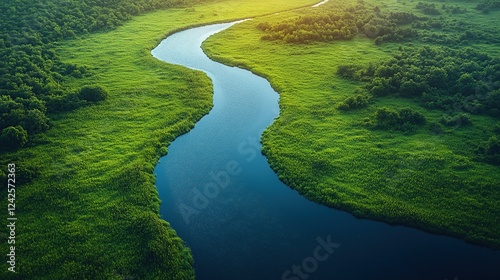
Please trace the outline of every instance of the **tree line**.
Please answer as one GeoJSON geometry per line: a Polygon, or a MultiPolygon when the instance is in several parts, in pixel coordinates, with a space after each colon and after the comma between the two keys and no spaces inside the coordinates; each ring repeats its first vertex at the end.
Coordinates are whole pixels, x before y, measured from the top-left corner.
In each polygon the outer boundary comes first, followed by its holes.
{"type": "Polygon", "coordinates": [[[149,11],[199,0],[85,0],[81,1],[61,0],[46,1],[36,0],[0,1],[0,150],[16,149],[26,144],[31,136],[46,131],[50,126],[50,120],[47,114],[70,110],[104,99],[103,88],[96,89],[97,95],[101,94],[100,98],[90,98],[83,93],[65,89],[62,82],[69,77],[82,77],[89,74],[85,67],[61,62],[54,50],[54,42],[95,31],[115,28],[133,16],[149,11]]]}
{"type": "Polygon", "coordinates": [[[434,47],[426,46],[418,49],[408,48],[402,48],[390,59],[381,63],[362,66],[355,64],[342,65],[338,67],[337,74],[345,78],[368,82],[364,90],[372,96],[384,96],[391,95],[414,98],[423,106],[430,109],[440,109],[445,111],[458,110],[465,111],[476,114],[482,114],[500,118],[500,112],[500,59],[494,58],[470,48],[462,48],[457,50],[446,47],[434,47]]]}
{"type": "MultiPolygon", "coordinates": [[[[486,42],[500,42],[496,29],[486,30],[477,27],[476,23],[452,20],[439,16],[445,13],[450,14],[457,14],[472,13],[465,8],[454,5],[443,4],[440,8],[436,4],[419,2],[414,7],[415,11],[419,11],[426,16],[420,16],[412,12],[385,12],[378,6],[368,6],[361,0],[357,5],[342,9],[334,8],[328,10],[312,11],[305,15],[279,22],[263,22],[258,24],[257,28],[264,32],[260,39],[268,41],[282,41],[286,43],[305,44],[316,42],[329,42],[339,40],[349,40],[358,35],[363,35],[374,40],[374,43],[378,45],[389,42],[402,42],[416,40],[427,43],[434,43],[450,45],[465,45],[482,40],[486,42]]],[[[495,9],[495,4],[481,4],[477,7],[490,7],[485,9],[495,9]]],[[[483,3],[491,3],[487,1],[483,3]]]]}
{"type": "Polygon", "coordinates": [[[420,19],[413,14],[405,12],[396,12],[382,13],[378,5],[371,9],[367,8],[362,2],[357,5],[340,10],[331,10],[312,12],[306,15],[276,23],[263,22],[256,26],[267,34],[261,35],[261,39],[270,41],[281,40],[287,43],[297,43],[301,44],[321,41],[326,42],[338,40],[349,40],[359,34],[363,34],[380,42],[385,41],[402,41],[417,36],[416,31],[409,28],[406,25],[420,19]]]}

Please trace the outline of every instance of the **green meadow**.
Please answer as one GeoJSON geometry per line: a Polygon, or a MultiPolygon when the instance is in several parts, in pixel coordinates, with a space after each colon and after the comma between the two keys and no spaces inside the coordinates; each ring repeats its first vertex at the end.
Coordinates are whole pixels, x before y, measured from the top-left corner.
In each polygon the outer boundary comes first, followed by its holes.
{"type": "MultiPolygon", "coordinates": [[[[239,24],[208,39],[203,46],[210,57],[224,63],[246,68],[268,79],[280,95],[280,116],[265,132],[262,139],[264,153],[281,180],[311,200],[352,213],[358,217],[378,220],[393,224],[410,226],[431,232],[453,236],[477,244],[500,248],[500,166],[481,160],[477,147],[500,134],[500,122],[498,117],[467,111],[465,107],[448,110],[428,108],[416,99],[393,94],[372,97],[366,106],[352,110],[340,110],[338,106],[349,97],[365,92],[366,81],[347,79],[337,75],[338,66],[353,64],[363,68],[390,60],[400,49],[413,50],[426,46],[451,48],[461,50],[467,47],[485,53],[494,58],[500,58],[500,48],[495,38],[499,31],[500,12],[493,10],[486,14],[474,8],[481,1],[425,1],[429,6],[418,9],[415,1],[331,1],[316,8],[305,8],[259,18],[239,24]],[[288,40],[284,31],[276,31],[277,40],[271,40],[273,33],[266,32],[262,26],[275,26],[275,31],[292,22],[307,22],[303,19],[320,12],[337,11],[363,4],[369,12],[378,9],[382,12],[406,12],[427,18],[429,25],[445,27],[418,30],[419,35],[411,40],[390,41],[379,44],[364,34],[357,34],[350,40],[313,41],[293,44],[302,38],[313,38],[314,34],[303,32],[291,33],[299,36],[288,40]],[[394,111],[409,108],[425,116],[426,123],[407,131],[392,129],[377,129],[369,125],[379,109],[384,107],[394,111]],[[447,115],[463,114],[467,115],[468,123],[444,124],[447,115]],[[462,34],[483,34],[466,42],[462,34]],[[432,15],[437,9],[440,15],[432,15]]],[[[498,146],[491,145],[498,154],[498,146]]]]}
{"type": "MultiPolygon", "coordinates": [[[[87,73],[81,78],[66,79],[61,86],[63,91],[75,92],[84,85],[100,85],[108,91],[108,98],[104,101],[72,111],[49,115],[51,128],[47,132],[33,136],[28,145],[18,151],[2,152],[1,164],[6,168],[8,163],[16,163],[16,186],[16,275],[2,269],[0,278],[21,279],[194,279],[193,261],[189,250],[168,223],[159,216],[160,203],[154,181],[153,170],[159,157],[166,154],[168,144],[176,137],[188,131],[212,107],[212,88],[210,80],[202,73],[163,63],[153,58],[149,52],[167,35],[179,30],[208,23],[226,21],[273,13],[312,4],[317,1],[282,0],[278,1],[235,1],[220,1],[188,7],[167,9],[136,17],[112,31],[91,34],[58,43],[55,49],[64,62],[86,67],[87,73]]],[[[7,242],[1,244],[2,252],[7,252],[7,242]]],[[[1,207],[7,209],[7,201],[2,198],[1,207]]],[[[1,189],[2,197],[7,197],[7,190],[1,189]]],[[[3,231],[2,239],[7,237],[3,231]]]]}

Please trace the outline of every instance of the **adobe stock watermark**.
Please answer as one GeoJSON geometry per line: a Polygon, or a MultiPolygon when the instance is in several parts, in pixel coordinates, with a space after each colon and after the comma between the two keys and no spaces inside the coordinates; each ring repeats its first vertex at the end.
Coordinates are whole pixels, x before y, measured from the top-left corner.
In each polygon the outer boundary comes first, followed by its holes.
{"type": "Polygon", "coordinates": [[[302,263],[298,265],[294,264],[289,270],[285,271],[282,275],[282,280],[304,280],[309,278],[311,274],[317,271],[321,262],[325,262],[334,252],[335,249],[339,248],[341,244],[332,242],[331,239],[331,235],[327,235],[326,242],[323,238],[319,237],[315,240],[319,243],[312,252],[312,255],[303,259],[302,263]]]}
{"type": "Polygon", "coordinates": [[[8,201],[7,210],[8,214],[7,221],[7,228],[9,233],[8,237],[7,242],[10,245],[7,251],[9,252],[7,255],[8,271],[16,273],[16,224],[17,220],[16,213],[16,165],[13,163],[7,165],[8,174],[7,175],[7,181],[8,201]]]}
{"type": "MultiPolygon", "coordinates": [[[[190,224],[192,215],[199,214],[201,210],[206,209],[209,205],[211,200],[215,199],[220,193],[223,190],[230,185],[234,177],[240,175],[243,170],[240,162],[236,160],[230,160],[224,166],[223,170],[213,171],[209,172],[208,177],[209,178],[208,182],[201,187],[196,187],[192,189],[192,195],[189,202],[180,202],[178,205],[179,210],[186,224],[190,224]]],[[[260,152],[260,146],[259,139],[255,137],[248,137],[245,141],[241,142],[237,147],[238,154],[244,157],[244,161],[251,162],[256,158],[258,152],[260,152]]]]}

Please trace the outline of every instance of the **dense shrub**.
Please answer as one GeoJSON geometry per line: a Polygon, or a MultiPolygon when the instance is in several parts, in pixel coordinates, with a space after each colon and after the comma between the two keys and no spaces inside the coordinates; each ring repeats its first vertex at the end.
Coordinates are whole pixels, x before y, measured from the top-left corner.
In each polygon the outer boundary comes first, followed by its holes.
{"type": "Polygon", "coordinates": [[[413,125],[423,125],[426,123],[426,119],[424,115],[421,113],[410,108],[404,108],[400,110],[399,109],[399,114],[400,118],[403,123],[407,123],[413,125]]]}
{"type": "Polygon", "coordinates": [[[491,11],[495,11],[500,9],[500,1],[498,0],[484,0],[482,1],[476,5],[476,9],[481,11],[485,13],[489,13],[491,11]]]}
{"type": "Polygon", "coordinates": [[[368,123],[376,128],[380,129],[391,130],[410,131],[415,129],[419,126],[425,125],[426,121],[425,116],[421,113],[414,110],[410,108],[404,108],[397,111],[386,107],[382,107],[377,110],[372,117],[368,121],[368,123]]]}
{"type": "Polygon", "coordinates": [[[390,59],[377,65],[370,65],[360,68],[352,64],[338,66],[337,74],[343,77],[368,82],[365,88],[367,92],[373,96],[385,96],[390,95],[414,98],[427,108],[438,109],[456,112],[460,111],[477,114],[485,114],[498,117],[500,105],[500,60],[468,48],[457,50],[444,47],[424,47],[419,49],[402,49],[390,59]]]}
{"type": "Polygon", "coordinates": [[[477,152],[481,160],[491,164],[500,165],[500,141],[497,136],[492,136],[492,137],[488,139],[489,140],[482,144],[477,148],[477,152]]]}
{"type": "Polygon", "coordinates": [[[429,124],[429,130],[434,134],[440,135],[441,134],[445,133],[445,131],[443,127],[440,123],[434,122],[433,122],[429,124]]]}
{"type": "Polygon", "coordinates": [[[397,129],[399,126],[401,122],[400,116],[399,116],[398,112],[393,110],[386,107],[384,107],[377,109],[377,110],[373,116],[375,127],[383,129],[397,129]]]}
{"type": "Polygon", "coordinates": [[[416,6],[416,8],[422,10],[423,13],[429,15],[439,15],[440,13],[441,12],[437,9],[435,4],[431,3],[427,3],[419,2],[416,6]]]}
{"type": "Polygon", "coordinates": [[[48,111],[51,112],[55,112],[53,113],[68,111],[76,109],[85,105],[87,102],[79,98],[78,93],[69,93],[71,94],[61,95],[55,95],[51,96],[51,98],[47,100],[46,105],[48,111]]]}
{"type": "Polygon", "coordinates": [[[20,126],[14,127],[10,126],[10,127],[5,128],[1,131],[0,140],[0,149],[9,150],[14,150],[24,146],[27,142],[28,138],[28,133],[20,126]]]}
{"type": "Polygon", "coordinates": [[[493,116],[498,117],[500,117],[500,90],[496,90],[488,93],[486,99],[485,103],[485,107],[488,113],[493,116]]]}
{"type": "Polygon", "coordinates": [[[266,22],[258,24],[259,29],[268,33],[262,36],[261,39],[270,41],[277,40],[281,40],[287,43],[307,43],[317,41],[347,40],[353,38],[357,33],[356,23],[350,13],[331,13],[314,14],[300,17],[275,24],[271,24],[266,22]]]}
{"type": "Polygon", "coordinates": [[[466,8],[462,8],[456,5],[449,5],[443,4],[441,8],[443,10],[447,11],[448,13],[455,14],[462,14],[467,13],[467,9],[466,8]]]}
{"type": "Polygon", "coordinates": [[[338,75],[344,78],[351,79],[359,79],[360,77],[358,72],[363,68],[361,65],[353,64],[348,64],[346,65],[339,65],[337,68],[337,75],[338,75]]]}
{"type": "Polygon", "coordinates": [[[359,94],[357,95],[348,97],[343,101],[338,104],[337,107],[340,110],[345,110],[343,111],[366,107],[369,103],[371,97],[365,94],[359,94]]]}
{"type": "Polygon", "coordinates": [[[80,89],[78,93],[78,97],[79,99],[91,102],[96,102],[105,100],[107,98],[108,94],[107,90],[105,90],[102,86],[96,85],[92,85],[90,86],[85,86],[80,89]]]}
{"type": "Polygon", "coordinates": [[[460,113],[453,116],[444,116],[440,119],[440,123],[446,126],[467,126],[472,124],[468,115],[464,113],[460,113]]]}

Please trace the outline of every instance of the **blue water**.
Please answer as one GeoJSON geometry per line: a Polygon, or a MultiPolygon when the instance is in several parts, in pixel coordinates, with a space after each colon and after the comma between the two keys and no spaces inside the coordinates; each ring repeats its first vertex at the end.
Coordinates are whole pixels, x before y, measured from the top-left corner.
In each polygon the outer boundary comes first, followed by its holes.
{"type": "Polygon", "coordinates": [[[322,206],[306,199],[279,181],[261,153],[260,136],[279,114],[279,97],[266,80],[247,71],[211,61],[201,50],[200,45],[209,36],[236,23],[225,23],[190,29],[171,35],[152,51],[153,56],[164,61],[204,71],[212,79],[214,86],[214,106],[210,113],[201,119],[190,132],[176,139],[169,147],[169,154],[162,158],[155,169],[158,190],[162,201],[161,213],[191,249],[195,262],[196,278],[202,280],[287,279],[291,280],[312,279],[500,279],[500,252],[472,245],[453,238],[426,233],[419,230],[356,218],[347,213],[322,206]]]}

